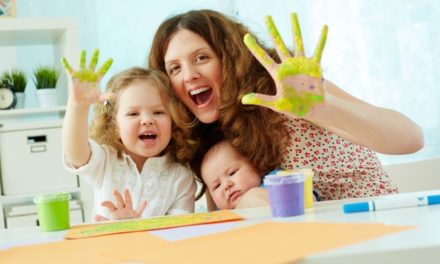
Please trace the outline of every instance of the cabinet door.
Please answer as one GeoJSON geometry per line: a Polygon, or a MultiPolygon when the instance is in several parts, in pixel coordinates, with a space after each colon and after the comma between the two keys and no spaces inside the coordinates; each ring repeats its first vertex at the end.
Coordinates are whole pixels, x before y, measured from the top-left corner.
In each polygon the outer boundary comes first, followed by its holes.
{"type": "Polygon", "coordinates": [[[62,163],[61,127],[50,128],[10,131],[0,133],[0,153],[2,189],[4,195],[34,193],[60,190],[58,189],[74,188],[78,187],[77,176],[67,173],[64,169],[62,163]]]}

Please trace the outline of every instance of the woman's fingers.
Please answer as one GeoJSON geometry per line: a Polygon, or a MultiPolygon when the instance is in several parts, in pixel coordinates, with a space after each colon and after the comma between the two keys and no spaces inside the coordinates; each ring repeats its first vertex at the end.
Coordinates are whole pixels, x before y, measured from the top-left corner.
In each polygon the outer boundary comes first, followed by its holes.
{"type": "Polygon", "coordinates": [[[257,42],[255,38],[251,35],[250,34],[246,34],[243,39],[245,44],[258,61],[272,74],[272,70],[276,67],[276,63],[275,62],[257,42]]]}
{"type": "Polygon", "coordinates": [[[271,16],[267,16],[265,19],[266,26],[276,50],[282,62],[288,58],[292,56],[291,55],[278,31],[278,30],[271,16]]]}
{"type": "Polygon", "coordinates": [[[274,101],[276,100],[275,96],[270,95],[266,95],[257,93],[250,93],[243,96],[241,102],[246,105],[257,105],[271,108],[272,107],[274,106],[274,101]]]}
{"type": "Polygon", "coordinates": [[[294,57],[304,57],[305,55],[305,53],[303,43],[302,35],[300,27],[298,18],[296,13],[292,13],[290,17],[291,17],[291,22],[293,35],[293,39],[295,47],[294,57]]]}
{"type": "Polygon", "coordinates": [[[321,32],[320,39],[315,49],[314,55],[312,59],[313,60],[317,63],[321,63],[320,62],[325,45],[327,37],[328,27],[327,25],[324,25],[321,32]]]}

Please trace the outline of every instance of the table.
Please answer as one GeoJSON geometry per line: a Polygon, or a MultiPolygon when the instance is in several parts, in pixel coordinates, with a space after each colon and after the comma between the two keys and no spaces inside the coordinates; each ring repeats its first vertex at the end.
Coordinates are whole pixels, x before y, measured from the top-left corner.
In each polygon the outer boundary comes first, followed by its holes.
{"type": "MultiPolygon", "coordinates": [[[[191,226],[165,230],[149,231],[154,234],[168,240],[177,240],[217,232],[228,230],[269,220],[278,221],[309,222],[363,223],[381,223],[393,225],[409,225],[418,227],[410,230],[381,237],[371,240],[313,255],[307,257],[300,263],[415,263],[419,262],[426,263],[440,263],[440,205],[396,209],[373,212],[346,214],[342,212],[342,203],[368,199],[356,199],[352,200],[330,201],[316,203],[314,209],[307,209],[304,216],[271,219],[270,208],[256,208],[235,210],[247,220],[237,222],[221,223],[210,225],[191,226]]],[[[66,231],[44,233],[33,227],[16,229],[0,229],[0,248],[3,249],[11,246],[31,244],[62,240],[66,231]]],[[[440,189],[417,193],[406,193],[396,195],[396,199],[409,195],[419,195],[440,194],[440,189]]]]}

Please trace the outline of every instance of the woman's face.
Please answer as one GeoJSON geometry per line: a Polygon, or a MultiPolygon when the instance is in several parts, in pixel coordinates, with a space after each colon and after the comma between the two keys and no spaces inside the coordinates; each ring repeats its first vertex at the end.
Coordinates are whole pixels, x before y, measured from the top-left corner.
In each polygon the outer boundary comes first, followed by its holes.
{"type": "Polygon", "coordinates": [[[218,120],[219,116],[221,81],[221,67],[219,58],[206,41],[198,35],[186,29],[181,29],[172,36],[170,41],[164,58],[166,71],[171,82],[173,89],[180,99],[202,123],[212,123],[218,120]]]}

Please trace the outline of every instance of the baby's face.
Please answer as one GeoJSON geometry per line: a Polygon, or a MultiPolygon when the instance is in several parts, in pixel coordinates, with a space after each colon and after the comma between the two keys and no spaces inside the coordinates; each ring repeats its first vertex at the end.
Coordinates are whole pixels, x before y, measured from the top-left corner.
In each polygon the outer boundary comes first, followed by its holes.
{"type": "Polygon", "coordinates": [[[261,177],[247,159],[239,153],[227,142],[222,142],[207,153],[202,163],[201,170],[202,177],[207,186],[210,193],[215,203],[219,209],[234,209],[244,193],[250,189],[260,186],[261,181],[261,177]]]}

